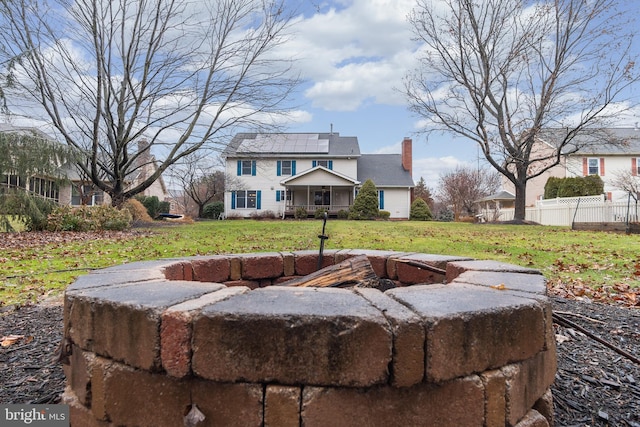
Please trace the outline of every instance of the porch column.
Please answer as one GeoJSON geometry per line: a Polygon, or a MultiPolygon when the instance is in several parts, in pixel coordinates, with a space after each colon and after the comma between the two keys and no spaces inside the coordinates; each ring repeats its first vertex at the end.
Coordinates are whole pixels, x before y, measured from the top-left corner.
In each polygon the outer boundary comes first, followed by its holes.
{"type": "Polygon", "coordinates": [[[328,211],[329,211],[333,210],[331,209],[333,205],[334,201],[333,187],[330,184],[329,188],[330,198],[330,202],[328,207],[328,211]]]}

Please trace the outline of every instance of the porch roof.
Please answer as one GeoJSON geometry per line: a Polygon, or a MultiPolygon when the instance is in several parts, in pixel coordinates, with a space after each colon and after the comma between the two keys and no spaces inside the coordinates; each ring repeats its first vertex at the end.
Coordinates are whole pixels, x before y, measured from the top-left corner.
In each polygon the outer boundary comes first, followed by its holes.
{"type": "Polygon", "coordinates": [[[515,200],[515,194],[514,196],[511,192],[504,190],[497,193],[475,201],[477,203],[493,201],[511,201],[515,200]]]}
{"type": "Polygon", "coordinates": [[[293,176],[287,178],[280,181],[280,184],[285,186],[290,185],[347,185],[351,186],[360,184],[360,181],[357,180],[335,171],[326,168],[322,166],[316,166],[316,167],[303,171],[293,176]]]}

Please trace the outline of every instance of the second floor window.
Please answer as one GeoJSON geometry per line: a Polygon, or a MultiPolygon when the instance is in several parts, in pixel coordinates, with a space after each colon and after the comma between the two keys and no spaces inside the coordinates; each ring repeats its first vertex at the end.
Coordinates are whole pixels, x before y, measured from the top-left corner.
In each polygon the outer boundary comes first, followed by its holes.
{"type": "Polygon", "coordinates": [[[591,158],[583,157],[582,160],[583,171],[583,176],[594,175],[605,176],[605,158],[591,158]]]}
{"type": "Polygon", "coordinates": [[[296,174],[296,160],[278,160],[277,163],[277,176],[292,176],[296,174]]]}
{"type": "Polygon", "coordinates": [[[331,160],[313,160],[312,163],[312,167],[321,166],[331,170],[333,169],[333,161],[331,160]]]}
{"type": "Polygon", "coordinates": [[[237,176],[256,176],[256,160],[237,160],[237,176]]]}

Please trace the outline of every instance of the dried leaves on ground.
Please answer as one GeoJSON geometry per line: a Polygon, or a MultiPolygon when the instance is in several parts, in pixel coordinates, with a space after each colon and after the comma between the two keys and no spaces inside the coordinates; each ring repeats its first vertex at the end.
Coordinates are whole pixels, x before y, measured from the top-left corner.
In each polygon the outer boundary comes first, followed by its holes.
{"type": "Polygon", "coordinates": [[[115,240],[131,239],[137,236],[149,235],[149,231],[139,230],[127,230],[125,231],[110,231],[88,232],[48,232],[44,231],[38,232],[1,233],[0,237],[0,249],[23,249],[49,245],[61,245],[76,242],[92,241],[104,239],[115,240]]]}

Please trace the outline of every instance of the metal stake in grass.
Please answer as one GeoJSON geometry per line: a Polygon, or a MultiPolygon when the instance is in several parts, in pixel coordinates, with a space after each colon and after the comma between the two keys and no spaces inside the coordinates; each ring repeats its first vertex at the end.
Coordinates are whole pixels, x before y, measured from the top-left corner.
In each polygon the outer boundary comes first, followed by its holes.
{"type": "Polygon", "coordinates": [[[320,240],[320,244],[319,255],[318,259],[317,270],[321,270],[323,263],[323,255],[325,239],[326,241],[329,237],[325,235],[325,229],[328,216],[327,212],[325,211],[323,215],[323,221],[322,234],[317,236],[320,240]]]}

